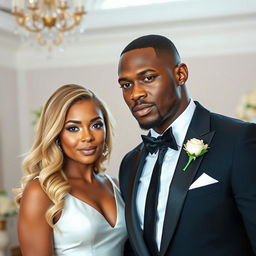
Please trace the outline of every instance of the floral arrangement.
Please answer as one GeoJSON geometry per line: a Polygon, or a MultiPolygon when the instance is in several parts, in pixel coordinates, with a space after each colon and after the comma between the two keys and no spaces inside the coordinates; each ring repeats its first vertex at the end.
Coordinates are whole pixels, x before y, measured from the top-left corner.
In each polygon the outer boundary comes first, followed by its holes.
{"type": "Polygon", "coordinates": [[[240,105],[239,104],[237,115],[239,119],[246,121],[252,122],[256,122],[256,89],[252,91],[251,92],[251,93],[242,97],[240,105]]]}
{"type": "Polygon", "coordinates": [[[16,214],[16,207],[14,201],[12,200],[8,197],[6,192],[2,190],[0,190],[0,219],[3,219],[7,217],[12,216],[16,214]]]}

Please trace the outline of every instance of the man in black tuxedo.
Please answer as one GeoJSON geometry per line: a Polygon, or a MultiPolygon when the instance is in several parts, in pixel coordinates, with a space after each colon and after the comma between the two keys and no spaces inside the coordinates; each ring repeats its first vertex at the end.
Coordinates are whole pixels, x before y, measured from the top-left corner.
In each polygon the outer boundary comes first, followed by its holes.
{"type": "Polygon", "coordinates": [[[188,76],[188,67],[181,62],[179,54],[173,43],[165,37],[157,35],[149,35],[135,39],[121,53],[118,71],[119,79],[125,101],[142,129],[150,129],[148,136],[143,136],[143,142],[126,154],[121,163],[119,177],[121,190],[126,206],[126,218],[129,240],[126,245],[124,255],[150,256],[189,256],[256,256],[256,124],[247,123],[211,112],[189,97],[186,88],[186,83],[188,76]],[[185,168],[189,159],[186,148],[191,155],[191,163],[185,168]]]}

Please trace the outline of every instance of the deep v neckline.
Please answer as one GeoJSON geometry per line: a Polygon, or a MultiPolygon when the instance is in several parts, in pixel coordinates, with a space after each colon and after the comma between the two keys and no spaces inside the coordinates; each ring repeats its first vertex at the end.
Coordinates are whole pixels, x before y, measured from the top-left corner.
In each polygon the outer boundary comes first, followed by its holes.
{"type": "Polygon", "coordinates": [[[68,195],[78,201],[84,205],[88,207],[100,215],[104,220],[107,224],[107,225],[113,229],[116,228],[116,227],[118,223],[118,207],[117,196],[115,186],[112,181],[110,177],[107,176],[109,175],[104,175],[108,180],[110,183],[112,187],[114,197],[116,213],[115,222],[116,223],[112,226],[109,221],[103,214],[90,204],[69,193],[68,195]]]}

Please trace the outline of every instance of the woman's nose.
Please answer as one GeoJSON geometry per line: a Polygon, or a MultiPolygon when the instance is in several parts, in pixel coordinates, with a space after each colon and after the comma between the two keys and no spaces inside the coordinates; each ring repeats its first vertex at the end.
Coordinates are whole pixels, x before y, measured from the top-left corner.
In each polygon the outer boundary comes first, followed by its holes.
{"type": "Polygon", "coordinates": [[[84,131],[82,135],[81,141],[84,142],[91,142],[93,139],[94,138],[92,133],[88,130],[89,131],[84,131]]]}

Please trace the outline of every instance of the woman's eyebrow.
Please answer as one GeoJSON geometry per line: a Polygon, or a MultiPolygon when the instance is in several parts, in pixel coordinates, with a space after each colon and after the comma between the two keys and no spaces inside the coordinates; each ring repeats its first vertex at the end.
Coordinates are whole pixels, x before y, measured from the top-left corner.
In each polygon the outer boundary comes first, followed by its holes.
{"type": "MultiPolygon", "coordinates": [[[[65,124],[72,123],[77,124],[81,124],[81,121],[75,120],[69,120],[65,122],[65,124]]],[[[99,116],[96,117],[91,119],[90,122],[93,122],[99,119],[99,120],[103,120],[103,118],[99,116]]]]}
{"type": "Polygon", "coordinates": [[[69,120],[65,122],[65,124],[70,123],[81,124],[81,121],[75,120],[69,120]]]}

